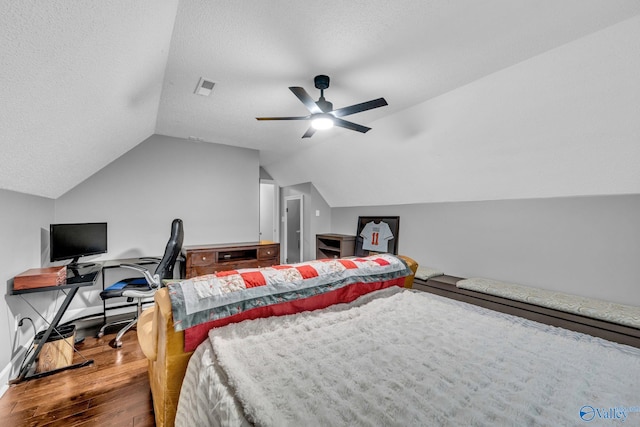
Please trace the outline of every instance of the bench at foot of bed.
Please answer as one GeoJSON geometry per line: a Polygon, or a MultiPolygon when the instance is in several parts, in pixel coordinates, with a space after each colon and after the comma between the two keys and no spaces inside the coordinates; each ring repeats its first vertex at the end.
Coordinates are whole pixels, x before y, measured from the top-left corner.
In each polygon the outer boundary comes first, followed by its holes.
{"type": "Polygon", "coordinates": [[[543,323],[603,338],[612,341],[640,348],[640,328],[603,320],[580,314],[572,313],[527,302],[519,301],[509,298],[469,289],[465,289],[457,286],[458,282],[468,279],[447,275],[440,275],[426,280],[414,279],[414,289],[424,291],[491,309],[497,311],[518,316],[543,323]]]}

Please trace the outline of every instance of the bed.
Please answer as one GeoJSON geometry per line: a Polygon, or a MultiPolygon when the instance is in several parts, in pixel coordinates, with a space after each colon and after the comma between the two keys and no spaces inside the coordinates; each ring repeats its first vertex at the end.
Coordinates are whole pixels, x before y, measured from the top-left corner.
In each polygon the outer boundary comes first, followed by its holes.
{"type": "Polygon", "coordinates": [[[640,349],[434,295],[392,285],[362,295],[347,303],[333,304],[323,309],[295,314],[262,318],[212,329],[190,358],[182,384],[175,423],[179,426],[316,425],[572,425],[588,421],[595,425],[607,425],[616,420],[637,423],[640,419],[636,378],[640,377],[640,349]]]}
{"type": "Polygon", "coordinates": [[[417,264],[414,260],[405,256],[380,255],[372,257],[313,261],[290,265],[222,272],[168,284],[155,293],[154,306],[145,310],[139,318],[137,327],[139,344],[148,360],[149,378],[157,427],[173,426],[181,387],[187,366],[195,348],[208,337],[208,329],[221,327],[228,323],[268,316],[281,316],[301,311],[321,309],[335,304],[352,302],[363,294],[392,286],[411,288],[417,264]],[[202,302],[192,296],[194,286],[201,293],[212,294],[202,302]]]}
{"type": "Polygon", "coordinates": [[[209,338],[195,352],[186,373],[176,419],[176,426],[213,425],[241,426],[358,425],[479,425],[573,425],[588,421],[596,425],[609,425],[612,420],[640,423],[640,385],[640,350],[635,348],[414,290],[389,288],[362,297],[350,304],[336,305],[320,311],[254,320],[209,331],[209,338]]]}

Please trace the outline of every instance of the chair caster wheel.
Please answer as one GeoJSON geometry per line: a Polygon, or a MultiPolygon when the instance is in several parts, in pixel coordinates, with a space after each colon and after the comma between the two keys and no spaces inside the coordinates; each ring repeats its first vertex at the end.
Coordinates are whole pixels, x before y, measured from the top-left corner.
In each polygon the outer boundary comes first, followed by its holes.
{"type": "Polygon", "coordinates": [[[118,348],[122,347],[122,343],[121,341],[117,341],[114,339],[110,341],[109,344],[112,348],[118,348]]]}
{"type": "Polygon", "coordinates": [[[103,331],[99,331],[96,335],[96,338],[102,338],[104,336],[104,332],[103,331]]]}

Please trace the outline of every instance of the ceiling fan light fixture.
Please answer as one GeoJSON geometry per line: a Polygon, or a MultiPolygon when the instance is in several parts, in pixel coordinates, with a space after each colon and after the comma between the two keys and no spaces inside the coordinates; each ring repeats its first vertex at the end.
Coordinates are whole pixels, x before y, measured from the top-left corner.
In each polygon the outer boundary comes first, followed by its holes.
{"type": "Polygon", "coordinates": [[[314,129],[319,130],[324,130],[332,128],[334,125],[333,117],[329,114],[318,114],[312,121],[311,125],[314,129]]]}

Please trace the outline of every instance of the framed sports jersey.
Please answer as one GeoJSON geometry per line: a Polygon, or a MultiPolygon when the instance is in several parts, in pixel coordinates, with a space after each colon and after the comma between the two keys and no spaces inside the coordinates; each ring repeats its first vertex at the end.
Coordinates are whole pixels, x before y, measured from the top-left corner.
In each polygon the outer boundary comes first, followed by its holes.
{"type": "Polygon", "coordinates": [[[366,256],[372,253],[388,253],[397,254],[398,246],[399,220],[399,216],[359,216],[358,221],[356,239],[355,256],[366,256]]]}

